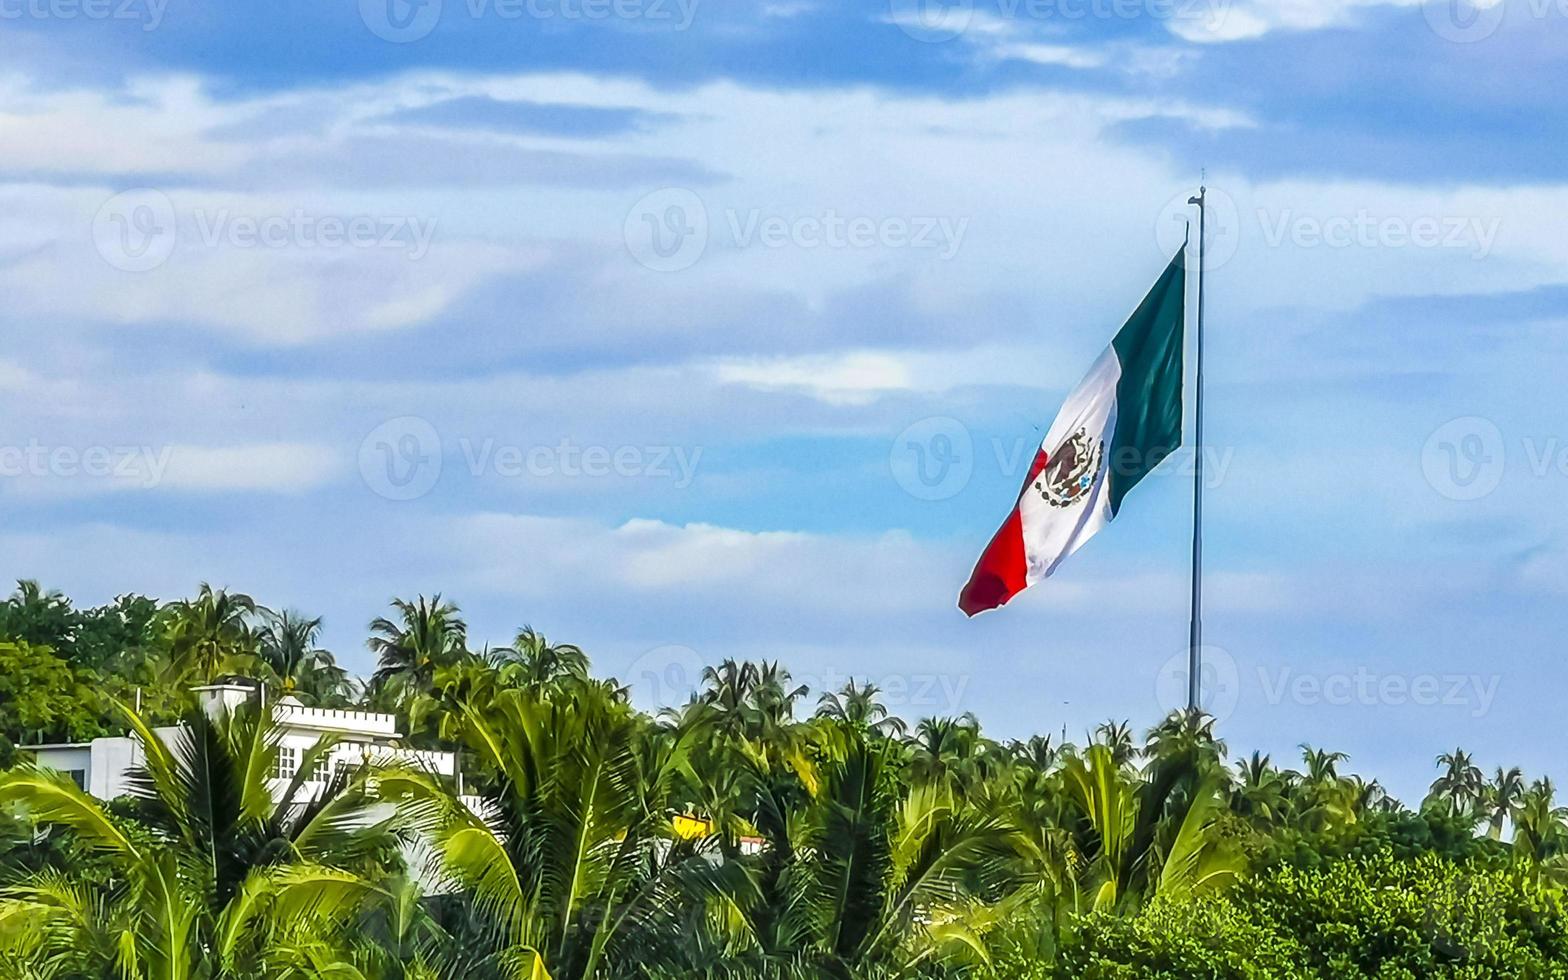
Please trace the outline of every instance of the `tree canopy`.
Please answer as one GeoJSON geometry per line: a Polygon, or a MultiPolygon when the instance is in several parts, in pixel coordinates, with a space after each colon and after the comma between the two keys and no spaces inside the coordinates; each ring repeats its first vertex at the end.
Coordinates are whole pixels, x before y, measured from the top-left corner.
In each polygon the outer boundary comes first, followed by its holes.
{"type": "Polygon", "coordinates": [[[277,978],[611,980],[642,978],[978,978],[1568,977],[1568,816],[1551,783],[1502,766],[1490,778],[1462,748],[1438,754],[1430,794],[1410,808],[1352,770],[1343,753],[1305,744],[1291,766],[1256,752],[1233,759],[1208,715],[1178,711],[1143,731],[1113,718],[1075,742],[1043,736],[999,743],[974,716],[899,719],[866,679],[812,693],[780,663],[724,660],[709,666],[689,704],[654,717],[634,709],[620,681],[595,675],[587,652],[525,625],[507,643],[475,649],[458,605],[438,596],[396,600],[367,627],[374,672],[360,683],[319,643],[321,620],[209,585],[172,602],[131,595],[91,609],[24,581],[0,611],[0,963],[28,980],[277,978]],[[407,763],[318,768],[333,744],[323,739],[288,778],[271,778],[280,732],[262,705],[286,694],[313,705],[395,711],[409,745],[457,753],[464,782],[407,763]],[[127,733],[144,747],[126,799],[94,800],[60,774],[37,768],[25,746],[127,733]],[[189,686],[241,676],[273,694],[212,718],[192,707],[189,686]]]}

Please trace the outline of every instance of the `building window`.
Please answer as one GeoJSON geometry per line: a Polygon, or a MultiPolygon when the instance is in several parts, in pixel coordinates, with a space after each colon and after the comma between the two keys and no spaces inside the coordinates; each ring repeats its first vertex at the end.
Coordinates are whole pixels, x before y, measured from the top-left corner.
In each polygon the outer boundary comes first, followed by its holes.
{"type": "Polygon", "coordinates": [[[78,789],[85,790],[85,770],[79,769],[69,769],[66,773],[78,789]]]}
{"type": "Polygon", "coordinates": [[[273,765],[272,778],[277,779],[292,779],[298,767],[300,759],[299,748],[287,746],[280,746],[273,765]]]}
{"type": "Polygon", "coordinates": [[[317,756],[307,777],[308,782],[325,782],[329,780],[331,772],[330,761],[326,752],[317,756]]]}

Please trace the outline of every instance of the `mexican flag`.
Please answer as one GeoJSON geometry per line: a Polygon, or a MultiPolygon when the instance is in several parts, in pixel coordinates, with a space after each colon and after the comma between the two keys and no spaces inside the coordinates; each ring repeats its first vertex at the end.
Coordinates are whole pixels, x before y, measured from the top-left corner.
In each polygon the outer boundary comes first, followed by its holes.
{"type": "Polygon", "coordinates": [[[969,616],[1001,606],[1024,589],[1051,575],[1060,563],[1116,516],[1128,492],[1182,442],[1185,263],[1180,251],[1087,374],[1067,398],[1036,453],[1015,506],[978,561],[959,598],[959,608],[969,616]]]}

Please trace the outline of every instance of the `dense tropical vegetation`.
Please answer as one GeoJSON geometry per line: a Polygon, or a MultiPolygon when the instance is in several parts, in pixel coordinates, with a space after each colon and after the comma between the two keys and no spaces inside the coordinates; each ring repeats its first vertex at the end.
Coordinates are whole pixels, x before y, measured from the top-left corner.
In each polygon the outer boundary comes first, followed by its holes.
{"type": "Polygon", "coordinates": [[[1568,815],[1549,782],[1500,768],[1489,778],[1462,749],[1441,755],[1429,795],[1412,809],[1346,769],[1345,756],[1303,745],[1299,767],[1255,753],[1234,761],[1204,714],[1174,713],[1139,738],[1127,723],[1106,722],[1080,743],[990,740],[973,718],[892,718],[871,683],[811,695],[778,664],[725,661],[709,668],[687,705],[656,717],[635,710],[617,680],[594,677],[587,654],[524,626],[507,646],[474,648],[458,606],[439,596],[396,602],[368,628],[377,669],[360,684],[319,643],[321,620],[203,585],[194,597],[166,604],[134,595],[88,610],[26,581],[0,608],[0,976],[7,978],[364,978],[855,978],[1568,977],[1568,815]],[[459,752],[470,797],[430,771],[365,761],[306,791],[303,781],[335,747],[324,738],[281,791],[273,784],[278,735],[261,700],[209,718],[190,702],[190,686],[231,677],[255,678],[275,698],[394,712],[412,745],[459,752]],[[127,796],[101,802],[32,760],[26,746],[126,732],[146,746],[127,796]]]}

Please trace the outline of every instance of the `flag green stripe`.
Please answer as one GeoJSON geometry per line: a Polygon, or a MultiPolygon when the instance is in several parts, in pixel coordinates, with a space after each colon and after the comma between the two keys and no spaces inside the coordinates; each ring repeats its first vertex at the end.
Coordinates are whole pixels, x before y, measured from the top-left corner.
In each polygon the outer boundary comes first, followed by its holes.
{"type": "Polygon", "coordinates": [[[1112,341],[1122,371],[1117,386],[1117,412],[1109,462],[1110,513],[1115,516],[1125,495],[1181,443],[1182,431],[1185,266],[1183,252],[1178,252],[1156,283],[1112,341]]]}

